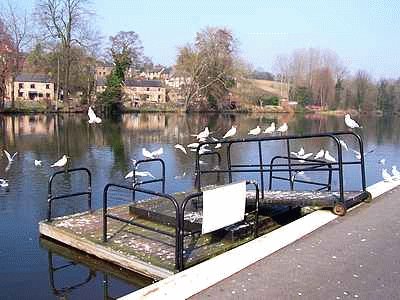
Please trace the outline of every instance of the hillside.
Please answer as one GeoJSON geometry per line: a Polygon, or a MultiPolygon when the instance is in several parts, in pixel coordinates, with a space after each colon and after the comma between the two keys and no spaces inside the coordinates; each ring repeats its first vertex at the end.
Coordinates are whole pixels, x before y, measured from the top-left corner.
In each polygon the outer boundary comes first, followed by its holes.
{"type": "MultiPolygon", "coordinates": [[[[251,79],[251,81],[256,87],[274,95],[280,97],[281,95],[281,86],[282,84],[280,82],[267,80],[261,80],[251,79]]],[[[282,89],[283,97],[286,98],[287,98],[286,88],[287,87],[283,85],[282,89]]]]}

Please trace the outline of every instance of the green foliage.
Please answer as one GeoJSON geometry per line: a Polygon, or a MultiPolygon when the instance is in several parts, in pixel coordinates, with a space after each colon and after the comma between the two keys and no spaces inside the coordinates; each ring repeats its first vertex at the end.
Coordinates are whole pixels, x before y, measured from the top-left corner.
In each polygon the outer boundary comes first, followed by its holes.
{"type": "Polygon", "coordinates": [[[268,105],[273,106],[279,106],[279,97],[275,96],[262,95],[259,100],[262,106],[268,105]]]}
{"type": "Polygon", "coordinates": [[[300,87],[291,88],[290,93],[290,97],[295,101],[297,101],[300,106],[304,107],[313,103],[312,94],[310,90],[306,87],[302,86],[298,86],[300,87]]]}

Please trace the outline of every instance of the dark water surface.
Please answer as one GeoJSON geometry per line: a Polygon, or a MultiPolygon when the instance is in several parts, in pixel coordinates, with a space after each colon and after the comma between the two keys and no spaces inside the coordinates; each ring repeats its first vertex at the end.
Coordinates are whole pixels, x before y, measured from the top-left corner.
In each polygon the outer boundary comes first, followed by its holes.
{"type": "MultiPolygon", "coordinates": [[[[0,157],[0,177],[9,180],[9,188],[0,188],[0,299],[51,299],[58,298],[81,299],[97,299],[104,296],[119,297],[150,283],[150,281],[70,250],[39,239],[38,222],[46,218],[47,204],[47,183],[52,170],[49,166],[64,154],[71,156],[69,167],[88,167],[93,173],[93,204],[95,208],[101,207],[102,189],[107,182],[128,184],[124,177],[131,169],[131,159],[142,159],[141,150],[143,146],[152,151],[162,146],[164,150],[163,158],[167,166],[167,192],[186,191],[193,189],[194,154],[190,152],[187,156],[173,147],[177,143],[185,145],[195,141],[190,135],[199,132],[207,125],[216,137],[220,137],[234,124],[238,125],[238,137],[247,135],[248,130],[259,125],[264,129],[274,120],[278,125],[288,121],[290,134],[304,134],[346,129],[342,117],[331,117],[316,115],[247,115],[243,114],[227,115],[196,114],[192,115],[176,114],[129,114],[116,121],[104,121],[101,125],[89,126],[86,115],[62,115],[0,116],[0,141],[2,148],[12,153],[18,151],[15,161],[7,171],[7,160],[3,152],[0,157]],[[43,167],[34,167],[34,159],[43,160],[43,167]],[[77,262],[64,268],[57,268],[68,264],[72,259],[77,262]]],[[[400,118],[361,117],[356,119],[364,126],[359,132],[363,135],[365,150],[375,150],[366,156],[367,181],[369,185],[381,180],[381,167],[377,162],[382,158],[386,158],[386,167],[390,170],[393,164],[400,165],[400,118]]],[[[55,183],[55,190],[63,192],[73,191],[77,187],[84,187],[85,183],[79,176],[63,175],[55,183]]],[[[55,211],[58,215],[71,213],[85,209],[85,202],[81,198],[57,202],[55,211]]],[[[334,149],[331,142],[321,139],[293,143],[292,148],[297,151],[302,145],[307,152],[318,152],[319,148],[334,149]]],[[[256,145],[247,148],[239,147],[232,154],[234,161],[255,162],[256,145]]],[[[360,189],[359,171],[351,166],[344,176],[346,189],[360,189]]],[[[284,144],[272,143],[262,151],[265,158],[283,152],[284,144]]],[[[350,151],[344,153],[345,158],[354,158],[354,154],[350,151]]],[[[205,183],[214,183],[214,177],[208,176],[205,183]]],[[[346,140],[350,147],[356,147],[354,142],[346,140]]],[[[210,165],[215,163],[212,158],[206,162],[210,165]]],[[[157,173],[156,168],[150,168],[153,173],[157,173]]]]}

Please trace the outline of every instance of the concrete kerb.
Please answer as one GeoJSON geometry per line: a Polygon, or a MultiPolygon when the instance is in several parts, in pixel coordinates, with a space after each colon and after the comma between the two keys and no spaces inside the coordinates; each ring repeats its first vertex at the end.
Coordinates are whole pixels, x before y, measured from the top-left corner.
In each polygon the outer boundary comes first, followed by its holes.
{"type": "MultiPolygon", "coordinates": [[[[194,295],[241,270],[281,249],[317,229],[339,217],[328,211],[324,210],[316,211],[256,239],[190,268],[137,291],[120,298],[124,300],[145,299],[186,299],[194,295]]],[[[387,182],[381,181],[367,188],[373,199],[387,192],[400,185],[400,181],[387,182]]],[[[363,204],[363,203],[349,209],[350,211],[363,204]]]]}

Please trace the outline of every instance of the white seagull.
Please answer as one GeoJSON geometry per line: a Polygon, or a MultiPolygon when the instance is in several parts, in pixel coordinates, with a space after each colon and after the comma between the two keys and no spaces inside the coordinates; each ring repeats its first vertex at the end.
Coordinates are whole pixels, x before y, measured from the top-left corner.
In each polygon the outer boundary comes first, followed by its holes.
{"type": "Polygon", "coordinates": [[[339,141],[343,148],[347,151],[350,149],[348,147],[344,140],[342,140],[340,139],[339,141]]]}
{"type": "Polygon", "coordinates": [[[214,149],[218,149],[222,147],[222,144],[221,143],[217,143],[217,144],[214,148],[214,149]]]}
{"type": "Polygon", "coordinates": [[[276,130],[274,129],[276,129],[275,124],[276,123],[272,122],[269,127],[267,127],[264,131],[264,133],[269,133],[267,134],[272,133],[276,130]]]}
{"type": "Polygon", "coordinates": [[[228,130],[223,137],[223,139],[234,136],[235,135],[237,130],[235,125],[234,124],[231,128],[231,129],[228,130]]]}
{"type": "Polygon", "coordinates": [[[347,126],[352,129],[356,128],[360,128],[359,124],[354,120],[352,119],[351,118],[349,114],[346,114],[345,117],[345,122],[346,126],[347,126]]]}
{"type": "Polygon", "coordinates": [[[56,162],[49,167],[64,167],[66,164],[69,157],[65,155],[63,155],[61,159],[60,159],[56,162]]]}
{"type": "Polygon", "coordinates": [[[326,149],[325,154],[324,156],[325,160],[333,162],[336,162],[336,159],[332,156],[330,154],[328,150],[327,151],[326,149]]]}
{"type": "Polygon", "coordinates": [[[10,164],[11,163],[13,162],[15,157],[18,153],[19,152],[16,152],[11,156],[9,152],[7,150],[3,150],[10,164]]]}
{"type": "MultiPolygon", "coordinates": [[[[138,177],[152,177],[154,179],[156,178],[148,171],[135,171],[135,176],[138,177]]],[[[129,172],[125,177],[125,179],[132,178],[133,176],[133,171],[129,172]]]]}
{"type": "Polygon", "coordinates": [[[298,152],[291,152],[291,154],[297,157],[303,156],[305,153],[305,151],[303,147],[302,146],[298,152]]]}
{"type": "Polygon", "coordinates": [[[97,117],[93,109],[89,106],[88,111],[88,115],[89,119],[88,123],[90,124],[94,123],[98,123],[97,124],[102,122],[101,118],[97,117]]]}
{"type": "Polygon", "coordinates": [[[397,169],[397,166],[395,165],[392,166],[392,171],[393,177],[397,180],[399,180],[400,178],[400,173],[397,169]]]}
{"type": "Polygon", "coordinates": [[[34,163],[34,165],[38,167],[38,166],[42,166],[42,161],[40,160],[36,160],[35,158],[34,163]]]}
{"type": "Polygon", "coordinates": [[[280,126],[277,130],[279,132],[283,133],[287,131],[288,130],[288,126],[287,123],[284,123],[284,124],[280,126]]]}
{"type": "Polygon", "coordinates": [[[315,155],[314,159],[319,159],[323,158],[325,153],[324,149],[322,149],[315,155]]]}
{"type": "Polygon", "coordinates": [[[393,181],[392,176],[388,173],[386,169],[382,169],[382,178],[383,178],[385,182],[391,182],[393,181]]]}
{"type": "Polygon", "coordinates": [[[179,144],[177,144],[173,147],[180,150],[185,154],[187,154],[187,152],[185,148],[183,148],[185,147],[179,144]]]}
{"type": "Polygon", "coordinates": [[[261,133],[261,129],[260,126],[255,127],[257,128],[251,129],[248,133],[248,135],[257,135],[261,133]]]}
{"type": "Polygon", "coordinates": [[[9,186],[8,182],[9,181],[1,178],[0,179],[0,187],[3,187],[4,188],[9,186]]]}
{"type": "Polygon", "coordinates": [[[203,131],[196,135],[191,135],[197,138],[198,139],[204,139],[208,137],[210,133],[208,127],[205,127],[205,129],[203,131]]]}
{"type": "Polygon", "coordinates": [[[147,158],[152,159],[163,154],[163,149],[162,147],[160,148],[159,149],[152,152],[148,151],[146,148],[142,148],[142,152],[143,156],[147,158]]]}
{"type": "Polygon", "coordinates": [[[383,157],[379,162],[382,166],[385,165],[386,161],[385,157],[384,159],[383,157]]]}
{"type": "Polygon", "coordinates": [[[190,143],[192,144],[188,144],[187,147],[190,148],[197,148],[199,145],[199,143],[190,143]]]}
{"type": "Polygon", "coordinates": [[[352,150],[355,155],[356,159],[361,160],[361,153],[353,149],[352,150]]]}

